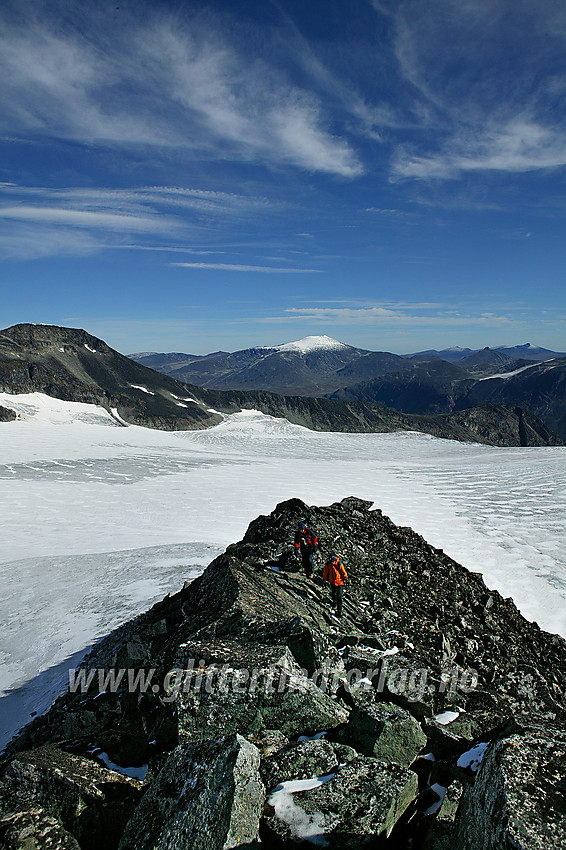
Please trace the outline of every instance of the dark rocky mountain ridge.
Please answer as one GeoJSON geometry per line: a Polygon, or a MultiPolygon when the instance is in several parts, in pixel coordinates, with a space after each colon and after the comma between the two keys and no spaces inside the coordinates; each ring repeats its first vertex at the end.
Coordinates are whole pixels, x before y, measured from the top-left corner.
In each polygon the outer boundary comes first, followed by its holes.
{"type": "Polygon", "coordinates": [[[255,389],[294,395],[321,395],[326,385],[328,393],[365,380],[372,380],[388,373],[409,370],[421,362],[457,364],[470,373],[469,377],[483,377],[516,367],[521,363],[534,363],[566,355],[527,344],[513,347],[487,348],[479,350],[454,348],[441,351],[432,350],[411,355],[399,355],[381,351],[369,351],[342,344],[327,337],[329,346],[311,350],[301,350],[301,342],[273,347],[254,347],[231,353],[222,351],[204,355],[194,355],[179,353],[142,353],[128,355],[134,360],[162,372],[206,388],[219,389],[255,389]]]}
{"type": "Polygon", "coordinates": [[[32,721],[9,745],[0,764],[0,840],[6,848],[22,847],[16,837],[24,831],[40,847],[173,850],[271,846],[283,850],[311,845],[300,837],[315,834],[333,850],[372,848],[478,850],[485,848],[562,848],[566,839],[566,642],[524,619],[513,604],[408,528],[397,527],[370,503],[351,497],[327,507],[314,507],[292,498],[251,523],[243,539],[213,561],[201,576],[98,642],[80,667],[86,679],[92,673],[92,687],[68,689],[45,715],[32,721]],[[303,517],[317,530],[324,555],[337,548],[349,572],[343,617],[332,616],[327,589],[301,575],[291,549],[294,530],[303,517]],[[151,686],[131,688],[125,675],[116,687],[101,686],[99,672],[153,670],[151,686]],[[127,777],[122,766],[148,765],[143,781],[127,777]],[[289,792],[279,783],[309,781],[289,792]],[[467,767],[475,755],[479,770],[467,767]]]}
{"type": "Polygon", "coordinates": [[[255,409],[267,415],[284,418],[294,424],[320,431],[359,433],[389,433],[399,431],[418,431],[440,438],[474,442],[499,446],[529,446],[562,445],[563,441],[549,430],[540,420],[525,413],[521,408],[492,404],[487,404],[444,415],[428,415],[406,414],[372,402],[346,401],[324,398],[282,396],[258,391],[214,391],[192,387],[192,392],[213,408],[226,413],[233,413],[243,409],[255,409]]]}
{"type": "MultiPolygon", "coordinates": [[[[562,442],[535,418],[514,407],[487,405],[442,416],[412,415],[388,409],[381,404],[311,397],[293,397],[254,391],[214,391],[189,385],[135,362],[113,350],[105,343],[82,330],[30,324],[11,327],[0,332],[0,389],[8,393],[43,392],[58,398],[101,405],[127,423],[171,430],[205,428],[220,423],[223,414],[251,408],[315,430],[358,432],[420,431],[439,437],[503,446],[556,445],[562,442]]],[[[323,350],[310,353],[320,363],[325,360],[336,367],[335,352],[323,350]]],[[[0,422],[14,418],[14,412],[0,412],[0,422]]]]}
{"type": "Polygon", "coordinates": [[[521,345],[511,346],[500,346],[493,348],[486,347],[479,349],[464,348],[457,346],[439,351],[434,349],[415,353],[407,356],[413,359],[441,359],[451,362],[456,362],[468,357],[473,357],[483,352],[492,352],[509,361],[523,358],[536,361],[547,359],[558,356],[564,356],[566,352],[559,353],[555,351],[538,346],[533,346],[530,342],[521,345]]]}
{"type": "Polygon", "coordinates": [[[527,363],[523,360],[500,366],[499,371],[479,378],[474,366],[475,377],[464,372],[461,360],[457,365],[436,361],[417,363],[413,370],[394,373],[337,391],[331,397],[345,400],[370,401],[381,403],[404,412],[448,413],[469,408],[482,403],[517,405],[543,421],[547,427],[566,438],[566,358],[557,358],[549,361],[527,363]]]}
{"type": "Polygon", "coordinates": [[[40,392],[65,400],[97,404],[110,411],[115,410],[119,417],[129,423],[169,430],[180,430],[209,427],[221,421],[220,415],[209,412],[204,404],[192,396],[186,385],[138,364],[110,348],[106,343],[82,330],[42,325],[22,324],[0,331],[0,388],[5,392],[17,394],[21,393],[40,392]]]}

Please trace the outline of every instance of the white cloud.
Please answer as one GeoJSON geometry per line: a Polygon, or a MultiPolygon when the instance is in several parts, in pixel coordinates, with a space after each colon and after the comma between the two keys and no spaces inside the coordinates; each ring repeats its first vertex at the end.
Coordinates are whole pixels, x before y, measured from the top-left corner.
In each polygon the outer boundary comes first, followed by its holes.
{"type": "Polygon", "coordinates": [[[20,225],[15,228],[8,223],[1,228],[0,235],[0,257],[13,260],[21,260],[40,259],[52,256],[86,256],[91,255],[99,251],[101,247],[99,239],[84,231],[62,227],[46,226],[39,227],[25,223],[20,225]]]}
{"type": "Polygon", "coordinates": [[[183,22],[161,9],[158,16],[148,7],[136,17],[124,8],[112,27],[113,8],[99,9],[89,6],[76,7],[78,26],[73,30],[45,14],[27,18],[24,24],[6,15],[0,40],[0,76],[5,128],[11,133],[45,135],[94,144],[127,144],[180,147],[224,159],[287,165],[352,178],[364,171],[355,152],[346,140],[335,136],[326,128],[332,117],[324,115],[321,100],[314,93],[289,82],[286,73],[257,56],[243,54],[215,24],[212,15],[206,22],[195,13],[183,22]]]}
{"type": "Polygon", "coordinates": [[[174,262],[169,264],[170,266],[227,271],[250,272],[277,273],[320,273],[320,270],[303,268],[287,268],[263,266],[215,263],[200,263],[174,262]]]}
{"type": "MultiPolygon", "coordinates": [[[[283,315],[269,317],[259,320],[264,322],[315,321],[329,325],[351,326],[356,325],[369,325],[386,328],[400,327],[471,326],[475,325],[486,326],[508,325],[512,322],[507,316],[490,313],[484,313],[472,315],[455,315],[453,311],[438,312],[432,315],[419,315],[401,310],[396,310],[385,307],[374,306],[361,308],[297,307],[287,309],[283,315]]],[[[414,310],[420,305],[413,305],[414,310]]]]}
{"type": "Polygon", "coordinates": [[[566,66],[564,59],[565,12],[554,0],[541,0],[536,4],[520,0],[441,0],[434,4],[424,4],[418,0],[403,0],[396,7],[394,17],[395,49],[400,72],[406,83],[413,87],[415,101],[421,104],[430,133],[410,143],[403,142],[396,150],[392,164],[393,177],[440,180],[456,178],[466,174],[490,171],[516,173],[566,166],[566,124],[562,105],[566,66]]]}
{"type": "Polygon", "coordinates": [[[83,254],[106,248],[124,247],[124,237],[137,237],[142,243],[144,237],[155,236],[159,244],[137,245],[137,249],[184,251],[198,254],[197,248],[179,245],[180,238],[195,240],[205,231],[208,238],[213,227],[226,221],[240,223],[274,208],[266,199],[207,190],[159,186],[112,190],[101,188],[69,188],[20,187],[13,184],[0,184],[0,218],[3,222],[4,233],[0,241],[0,254],[14,258],[29,258],[60,254],[83,254]]]}
{"type": "Polygon", "coordinates": [[[527,118],[518,117],[502,126],[494,127],[487,126],[480,130],[476,127],[461,130],[438,152],[425,155],[415,155],[403,150],[398,153],[394,162],[394,172],[400,177],[433,178],[454,178],[466,172],[489,171],[520,172],[559,167],[566,164],[566,133],[542,126],[527,118]]]}
{"type": "Polygon", "coordinates": [[[158,186],[118,189],[74,187],[54,188],[23,186],[12,184],[0,184],[0,196],[16,198],[18,202],[31,200],[43,204],[48,203],[56,207],[69,209],[78,208],[97,211],[109,210],[124,215],[134,215],[163,208],[170,208],[168,212],[176,214],[181,211],[194,211],[198,213],[230,216],[252,214],[276,206],[266,198],[185,187],[158,186]]]}
{"type": "Polygon", "coordinates": [[[13,207],[0,207],[0,217],[12,220],[34,221],[41,223],[58,224],[86,228],[99,228],[107,230],[117,230],[129,232],[150,232],[169,231],[174,224],[174,220],[163,217],[149,216],[145,217],[105,212],[96,212],[72,209],[59,209],[51,207],[29,206],[15,206],[13,207]]]}

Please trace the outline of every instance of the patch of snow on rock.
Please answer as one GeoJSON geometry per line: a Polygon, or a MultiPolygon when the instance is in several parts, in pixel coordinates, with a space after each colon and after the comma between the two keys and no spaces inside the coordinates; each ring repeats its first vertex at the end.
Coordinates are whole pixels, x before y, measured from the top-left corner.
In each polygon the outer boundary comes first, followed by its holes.
{"type": "Polygon", "coordinates": [[[325,776],[302,780],[292,780],[283,782],[276,786],[268,799],[268,803],[274,807],[276,816],[288,826],[293,836],[319,846],[328,846],[328,842],[324,836],[326,821],[324,814],[320,812],[308,814],[299,806],[295,803],[292,797],[293,793],[312,790],[329,781],[334,777],[335,773],[325,776]]]}
{"type": "Polygon", "coordinates": [[[448,710],[446,711],[434,716],[434,720],[438,723],[442,725],[447,725],[457,719],[460,715],[460,711],[452,711],[448,710]]]}
{"type": "Polygon", "coordinates": [[[130,384],[132,387],[140,390],[148,394],[155,395],[155,393],[154,392],[149,390],[145,387],[140,385],[136,385],[130,384]]]}
{"type": "Polygon", "coordinates": [[[110,759],[107,753],[103,752],[97,752],[96,750],[92,753],[103,762],[108,769],[126,776],[139,780],[143,782],[147,772],[148,766],[147,764],[135,767],[126,767],[115,764],[110,759]]]}
{"type": "Polygon", "coordinates": [[[308,741],[312,741],[322,739],[327,734],[327,730],[322,730],[324,731],[319,732],[312,736],[299,736],[298,742],[308,741]]]}
{"type": "Polygon", "coordinates": [[[440,798],[437,802],[432,804],[429,808],[425,810],[424,815],[431,815],[438,811],[441,806],[445,796],[447,788],[441,785],[434,783],[431,787],[433,791],[437,793],[440,798]]]}
{"type": "Polygon", "coordinates": [[[118,412],[118,408],[111,408],[111,412],[113,417],[122,425],[128,427],[129,427],[129,423],[128,423],[123,419],[121,417],[118,412]]]}
{"type": "Polygon", "coordinates": [[[466,752],[461,755],[457,762],[457,766],[463,768],[469,767],[473,772],[477,771],[482,760],[485,752],[490,742],[483,742],[476,745],[466,752]]]}

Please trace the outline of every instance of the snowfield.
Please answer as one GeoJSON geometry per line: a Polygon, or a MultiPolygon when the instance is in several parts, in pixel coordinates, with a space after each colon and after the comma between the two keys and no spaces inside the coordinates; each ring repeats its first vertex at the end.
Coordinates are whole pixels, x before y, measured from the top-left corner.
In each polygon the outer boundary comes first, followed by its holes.
{"type": "Polygon", "coordinates": [[[513,598],[524,615],[545,629],[566,636],[566,448],[501,449],[437,439],[417,433],[381,434],[320,434],[250,410],[230,417],[213,429],[194,432],[160,432],[133,426],[125,427],[100,407],[56,400],[40,394],[10,396],[0,393],[0,404],[18,410],[19,420],[0,424],[0,520],[3,531],[0,549],[0,641],[1,747],[33,711],[43,711],[89,646],[100,637],[200,572],[228,544],[242,537],[250,521],[285,499],[297,496],[310,504],[328,504],[351,494],[371,500],[398,524],[410,526],[469,569],[482,573],[488,585],[513,598]]]}

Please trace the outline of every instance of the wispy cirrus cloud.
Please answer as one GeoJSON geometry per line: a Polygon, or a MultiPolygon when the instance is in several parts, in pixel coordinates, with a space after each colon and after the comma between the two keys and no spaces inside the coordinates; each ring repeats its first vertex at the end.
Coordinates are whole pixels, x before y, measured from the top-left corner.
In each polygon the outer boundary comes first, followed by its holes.
{"type": "Polygon", "coordinates": [[[566,163],[566,120],[562,107],[566,78],[565,44],[566,30],[566,9],[551,0],[542,0],[537,5],[524,0],[440,0],[432,6],[415,0],[402,0],[390,13],[394,22],[395,50],[401,75],[426,110],[428,133],[422,138],[398,143],[392,161],[393,178],[444,180],[482,172],[515,173],[563,167],[566,163]]]}
{"type": "Polygon", "coordinates": [[[174,220],[166,217],[146,216],[137,216],[129,214],[106,212],[95,212],[87,210],[73,209],[59,209],[51,207],[31,206],[6,206],[0,208],[0,219],[7,219],[13,221],[25,221],[77,227],[89,229],[93,228],[114,231],[125,231],[131,233],[139,232],[152,233],[167,231],[175,224],[174,220]]]}
{"type": "Polygon", "coordinates": [[[155,210],[165,208],[170,212],[183,211],[193,211],[197,213],[220,215],[232,215],[264,210],[274,205],[268,199],[254,196],[184,187],[166,186],[133,187],[122,189],[79,187],[66,187],[62,188],[21,186],[11,183],[0,183],[0,198],[15,198],[19,202],[48,203],[54,207],[63,209],[78,208],[85,210],[111,210],[121,214],[135,214],[141,211],[155,210]]]}
{"type": "Polygon", "coordinates": [[[467,173],[486,171],[503,172],[524,172],[566,166],[566,132],[543,126],[527,116],[520,116],[501,126],[483,127],[470,127],[454,136],[438,151],[426,154],[416,154],[402,148],[394,157],[393,168],[397,176],[407,178],[444,179],[455,178],[467,173]]]}
{"type": "Polygon", "coordinates": [[[168,265],[177,267],[238,272],[254,272],[278,274],[301,274],[320,273],[322,270],[306,268],[277,267],[237,264],[214,263],[192,262],[173,262],[168,265]]]}
{"type": "Polygon", "coordinates": [[[84,257],[98,253],[101,249],[101,239],[90,232],[73,228],[63,228],[59,226],[45,225],[38,226],[27,223],[16,223],[4,222],[0,232],[0,258],[15,260],[41,259],[56,256],[71,257],[84,257]]]}
{"type": "Polygon", "coordinates": [[[230,36],[225,19],[201,15],[195,10],[185,19],[164,7],[156,11],[148,4],[127,5],[70,3],[71,12],[64,17],[56,3],[30,3],[24,22],[14,4],[8,3],[1,18],[0,71],[4,132],[67,139],[95,145],[144,145],[185,149],[216,158],[290,166],[352,178],[364,172],[358,156],[347,139],[328,128],[333,121],[316,92],[292,82],[288,74],[260,53],[250,57],[230,36]]]}
{"type": "Polygon", "coordinates": [[[10,258],[31,258],[57,255],[88,254],[108,248],[128,247],[132,237],[140,239],[142,243],[135,246],[141,250],[199,253],[199,248],[178,244],[179,239],[194,239],[226,222],[239,223],[252,219],[274,207],[266,199],[208,190],[160,186],[123,189],[22,187],[9,183],[0,184],[0,220],[4,224],[0,242],[0,254],[10,258]]]}
{"type": "Polygon", "coordinates": [[[501,313],[485,312],[473,314],[466,314],[458,310],[428,311],[428,307],[422,313],[422,305],[408,305],[406,310],[380,306],[360,307],[289,307],[280,315],[261,318],[259,322],[278,322],[287,323],[297,321],[317,322],[322,326],[371,326],[387,328],[430,327],[456,327],[477,326],[494,327],[520,323],[520,319],[509,317],[501,313]]]}

